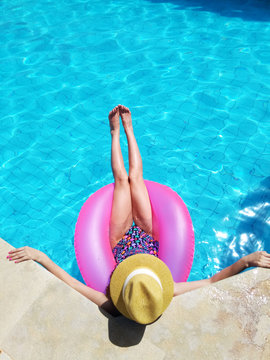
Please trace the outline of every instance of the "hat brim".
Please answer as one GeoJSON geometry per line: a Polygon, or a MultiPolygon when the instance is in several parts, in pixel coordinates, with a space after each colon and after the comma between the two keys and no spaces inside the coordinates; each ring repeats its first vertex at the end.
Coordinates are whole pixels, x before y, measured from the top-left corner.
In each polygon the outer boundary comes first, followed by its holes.
{"type": "Polygon", "coordinates": [[[135,269],[145,267],[149,268],[156,273],[160,280],[162,285],[163,291],[163,303],[162,314],[170,303],[172,299],[174,290],[174,284],[172,276],[170,271],[166,264],[161,260],[153,255],[145,254],[137,254],[129,257],[117,266],[112,275],[110,283],[110,295],[112,300],[114,304],[121,313],[128,318],[132,320],[126,308],[122,295],[122,289],[125,281],[128,275],[135,269]]]}

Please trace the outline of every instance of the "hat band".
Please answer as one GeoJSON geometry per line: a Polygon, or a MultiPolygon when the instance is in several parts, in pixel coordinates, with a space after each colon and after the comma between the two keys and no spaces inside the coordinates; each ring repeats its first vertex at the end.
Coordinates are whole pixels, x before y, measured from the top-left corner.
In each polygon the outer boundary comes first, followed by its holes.
{"type": "Polygon", "coordinates": [[[124,297],[125,290],[128,283],[134,276],[142,274],[147,275],[148,275],[154,279],[156,281],[157,281],[163,291],[163,288],[159,278],[154,272],[147,268],[140,268],[131,272],[127,277],[124,283],[122,291],[122,296],[124,297]]]}

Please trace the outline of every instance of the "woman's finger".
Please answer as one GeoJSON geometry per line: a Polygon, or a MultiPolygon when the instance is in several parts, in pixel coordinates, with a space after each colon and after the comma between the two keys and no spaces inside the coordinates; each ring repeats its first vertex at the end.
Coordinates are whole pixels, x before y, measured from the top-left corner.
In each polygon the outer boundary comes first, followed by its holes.
{"type": "Polygon", "coordinates": [[[18,254],[11,256],[13,257],[8,258],[11,260],[15,260],[26,256],[25,253],[20,253],[22,254],[18,254]]]}
{"type": "Polygon", "coordinates": [[[15,261],[15,263],[19,263],[30,259],[26,257],[23,257],[15,261]]]}
{"type": "Polygon", "coordinates": [[[9,258],[23,254],[25,254],[25,251],[23,250],[19,250],[21,251],[14,252],[10,254],[10,252],[7,257],[9,258]]]}
{"type": "Polygon", "coordinates": [[[8,252],[8,254],[11,254],[19,252],[24,250],[25,248],[26,247],[22,247],[20,248],[14,249],[8,252]]]}
{"type": "Polygon", "coordinates": [[[12,252],[14,253],[9,253],[7,257],[11,257],[15,256],[19,254],[25,253],[25,251],[23,250],[19,250],[21,251],[12,252]]]}
{"type": "Polygon", "coordinates": [[[260,265],[260,267],[270,268],[270,260],[266,259],[262,261],[260,265]]]}

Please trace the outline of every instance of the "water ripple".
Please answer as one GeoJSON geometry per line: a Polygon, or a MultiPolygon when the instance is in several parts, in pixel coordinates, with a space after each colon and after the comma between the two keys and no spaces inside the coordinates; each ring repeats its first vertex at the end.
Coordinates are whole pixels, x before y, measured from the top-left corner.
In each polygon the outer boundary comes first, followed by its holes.
{"type": "MultiPolygon", "coordinates": [[[[75,223],[80,208],[89,195],[112,180],[110,165],[110,137],[107,118],[108,111],[116,104],[123,103],[131,107],[135,131],[143,158],[145,177],[168,185],[178,192],[187,204],[194,224],[196,240],[196,255],[190,278],[194,280],[209,276],[246,253],[264,248],[269,250],[269,191],[268,176],[270,147],[269,142],[270,47],[269,43],[270,25],[264,1],[261,8],[256,8],[253,1],[244,2],[244,8],[239,1],[226,3],[224,8],[214,1],[109,1],[105,2],[69,0],[51,1],[12,0],[1,2],[2,15],[0,25],[0,115],[1,147],[0,160],[2,237],[15,246],[27,244],[47,252],[59,265],[79,278],[74,261],[73,239],[75,223]]],[[[121,142],[126,164],[127,160],[126,139],[121,133],[121,142]]]]}

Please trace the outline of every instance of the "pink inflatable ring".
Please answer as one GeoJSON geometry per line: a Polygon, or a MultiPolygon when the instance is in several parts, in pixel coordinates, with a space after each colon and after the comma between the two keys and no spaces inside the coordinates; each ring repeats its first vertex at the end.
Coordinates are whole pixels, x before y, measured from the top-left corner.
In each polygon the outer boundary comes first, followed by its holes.
{"type": "MultiPolygon", "coordinates": [[[[109,242],[109,225],[113,195],[114,184],[109,184],[100,189],[89,197],[82,207],[79,214],[75,230],[75,239],[74,244],[76,256],[79,268],[86,284],[90,287],[105,293],[106,288],[109,283],[111,274],[116,265],[109,242]]],[[[186,206],[178,194],[168,187],[155,182],[145,180],[152,207],[154,233],[158,234],[159,248],[159,258],[165,262],[171,271],[174,281],[179,282],[183,282],[187,280],[191,269],[194,253],[194,232],[190,216],[186,206]]]]}

